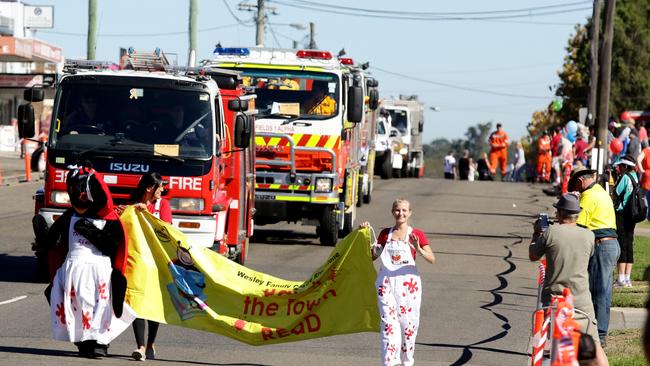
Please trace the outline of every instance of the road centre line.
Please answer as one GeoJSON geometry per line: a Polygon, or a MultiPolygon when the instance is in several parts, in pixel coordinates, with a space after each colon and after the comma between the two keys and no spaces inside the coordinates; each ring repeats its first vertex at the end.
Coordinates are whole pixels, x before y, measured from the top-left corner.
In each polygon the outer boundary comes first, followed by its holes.
{"type": "Polygon", "coordinates": [[[25,295],[21,296],[20,296],[4,301],[0,302],[0,305],[3,305],[11,303],[22,300],[28,297],[25,295]]]}

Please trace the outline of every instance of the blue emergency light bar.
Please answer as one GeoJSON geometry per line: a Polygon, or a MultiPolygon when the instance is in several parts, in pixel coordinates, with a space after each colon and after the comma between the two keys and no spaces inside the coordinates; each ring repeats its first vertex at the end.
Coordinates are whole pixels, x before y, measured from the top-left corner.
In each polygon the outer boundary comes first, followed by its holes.
{"type": "Polygon", "coordinates": [[[213,52],[213,54],[218,55],[240,56],[246,56],[250,55],[250,51],[248,48],[226,47],[216,47],[213,52]]]}

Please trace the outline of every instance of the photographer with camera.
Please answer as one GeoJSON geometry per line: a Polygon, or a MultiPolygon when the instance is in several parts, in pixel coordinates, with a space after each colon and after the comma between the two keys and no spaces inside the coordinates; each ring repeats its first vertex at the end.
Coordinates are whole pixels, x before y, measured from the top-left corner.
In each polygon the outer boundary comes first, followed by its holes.
{"type": "Polygon", "coordinates": [[[595,365],[608,365],[607,358],[600,343],[596,323],[594,309],[589,289],[588,263],[594,252],[594,233],[587,229],[577,226],[576,221],[581,210],[579,200],[575,194],[567,193],[561,197],[555,205],[557,224],[546,227],[539,218],[533,225],[534,233],[529,249],[529,257],[531,261],[536,261],[546,256],[547,265],[542,294],[542,302],[544,306],[549,306],[552,295],[562,295],[563,288],[569,288],[573,295],[575,308],[583,312],[575,314],[575,319],[580,325],[582,332],[586,333],[592,337],[596,346],[595,365]]]}

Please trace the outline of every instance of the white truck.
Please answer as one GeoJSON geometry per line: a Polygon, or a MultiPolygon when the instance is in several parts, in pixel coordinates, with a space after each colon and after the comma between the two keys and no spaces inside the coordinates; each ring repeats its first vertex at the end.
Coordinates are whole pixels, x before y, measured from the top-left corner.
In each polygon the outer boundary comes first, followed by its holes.
{"type": "Polygon", "coordinates": [[[408,96],[400,95],[400,99],[390,99],[382,101],[382,106],[386,113],[391,128],[389,136],[394,138],[392,145],[393,149],[392,168],[393,177],[414,177],[419,178],[423,176],[424,172],[424,159],[422,145],[422,137],[424,122],[423,104],[418,100],[416,95],[408,96]]]}

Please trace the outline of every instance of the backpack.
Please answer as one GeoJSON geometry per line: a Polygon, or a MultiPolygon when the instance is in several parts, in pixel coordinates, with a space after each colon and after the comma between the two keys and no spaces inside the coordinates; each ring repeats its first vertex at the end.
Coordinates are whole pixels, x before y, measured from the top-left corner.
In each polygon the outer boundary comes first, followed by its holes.
{"type": "Polygon", "coordinates": [[[643,222],[647,217],[648,209],[648,203],[646,197],[644,193],[640,188],[639,184],[633,178],[629,173],[627,173],[631,182],[633,186],[633,190],[626,204],[623,209],[623,216],[625,220],[629,220],[635,223],[643,222]]]}

